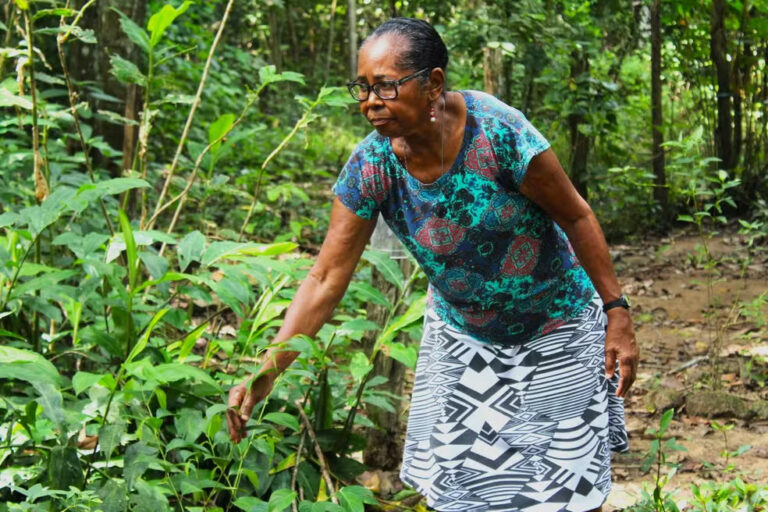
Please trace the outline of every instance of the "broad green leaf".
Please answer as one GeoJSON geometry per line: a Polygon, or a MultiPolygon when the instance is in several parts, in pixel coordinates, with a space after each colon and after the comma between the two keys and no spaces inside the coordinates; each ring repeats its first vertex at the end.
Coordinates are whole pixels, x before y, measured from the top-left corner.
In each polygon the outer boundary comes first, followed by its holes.
{"type": "Polygon", "coordinates": [[[0,346],[0,378],[7,378],[21,380],[34,384],[40,382],[47,383],[55,387],[59,385],[61,378],[55,366],[38,353],[28,350],[5,346],[0,346]]]}
{"type": "Polygon", "coordinates": [[[59,187],[54,190],[49,197],[44,200],[40,205],[25,208],[19,213],[23,220],[27,223],[29,230],[33,237],[37,235],[50,225],[57,221],[64,213],[68,209],[75,194],[74,190],[67,187],[59,187]]]}
{"type": "Polygon", "coordinates": [[[397,260],[390,258],[388,254],[380,251],[364,251],[362,257],[372,263],[385,279],[394,285],[400,290],[402,290],[406,280],[403,277],[403,272],[397,262],[397,260]]]}
{"type": "Polygon", "coordinates": [[[190,263],[194,261],[198,263],[205,249],[205,237],[200,231],[196,230],[184,236],[179,242],[177,246],[177,255],[179,268],[181,272],[184,272],[190,263]]]}
{"type": "Polygon", "coordinates": [[[99,430],[99,449],[103,456],[108,460],[110,459],[115,449],[120,445],[122,438],[126,431],[126,425],[122,423],[112,423],[102,426],[99,430]]]}
{"type": "Polygon", "coordinates": [[[365,512],[365,504],[369,504],[374,505],[378,504],[372,492],[364,487],[355,485],[356,486],[346,486],[339,490],[337,494],[339,501],[345,512],[365,512]]]}
{"type": "Polygon", "coordinates": [[[116,195],[132,189],[143,188],[149,187],[149,183],[145,180],[137,178],[115,178],[109,180],[101,181],[94,184],[90,183],[80,186],[77,192],[77,198],[83,201],[87,205],[107,195],[116,195]]]}
{"type": "Polygon", "coordinates": [[[49,454],[48,466],[47,470],[49,486],[54,489],[67,490],[71,486],[79,487],[82,484],[84,475],[76,447],[70,446],[63,446],[59,445],[52,448],[49,454]]]}
{"type": "Polygon", "coordinates": [[[88,44],[96,44],[97,40],[93,29],[84,29],[78,25],[74,25],[62,24],[58,29],[59,33],[71,34],[76,38],[83,43],[88,44]]]}
{"type": "Polygon", "coordinates": [[[660,428],[659,430],[662,435],[665,432],[672,420],[675,412],[672,407],[664,412],[660,421],[660,428]]]}
{"type": "Polygon", "coordinates": [[[143,251],[139,253],[139,258],[153,279],[158,280],[162,278],[167,272],[169,267],[169,263],[167,259],[153,252],[147,251],[143,251]]]}
{"type": "Polygon", "coordinates": [[[174,416],[174,424],[176,429],[177,435],[189,442],[193,442],[203,433],[205,425],[201,411],[195,409],[183,408],[174,416]]]}
{"type": "Polygon", "coordinates": [[[75,395],[78,395],[98,382],[104,375],[82,371],[78,371],[72,378],[72,384],[75,395]]]}
{"type": "Polygon", "coordinates": [[[29,4],[28,0],[14,0],[15,3],[20,10],[25,11],[29,9],[29,4]]]}
{"type": "Polygon", "coordinates": [[[278,489],[271,494],[268,505],[268,512],[281,512],[290,506],[293,501],[297,497],[297,493],[288,489],[278,489]]]}
{"type": "Polygon", "coordinates": [[[148,55],[150,51],[149,36],[145,30],[138,25],[129,17],[114,7],[112,8],[120,17],[121,28],[131,41],[138,46],[148,55]]]}
{"type": "Polygon", "coordinates": [[[3,329],[0,329],[0,339],[5,338],[11,338],[23,341],[27,340],[26,339],[20,335],[3,329]]]}
{"type": "Polygon", "coordinates": [[[423,317],[424,310],[426,306],[426,295],[422,295],[414,300],[405,313],[395,318],[393,322],[386,326],[384,330],[379,337],[376,343],[377,348],[384,344],[389,343],[399,331],[423,317]]]}
{"type": "Polygon", "coordinates": [[[272,412],[264,415],[263,420],[271,422],[283,426],[287,427],[297,432],[299,431],[299,426],[298,419],[294,416],[290,414],[286,413],[278,412],[272,412]]]}
{"type": "Polygon", "coordinates": [[[98,496],[102,499],[102,504],[98,505],[102,512],[126,512],[128,504],[127,493],[127,488],[124,482],[119,481],[116,479],[106,479],[106,483],[97,491],[98,496]]]}
{"type": "Polygon", "coordinates": [[[25,110],[31,110],[33,106],[31,99],[25,96],[21,96],[13,93],[4,88],[0,88],[0,107],[18,107],[25,110]]]}
{"type": "Polygon", "coordinates": [[[164,5],[159,12],[152,15],[148,23],[147,28],[150,33],[149,45],[152,49],[159,43],[165,30],[172,24],[174,20],[188,9],[192,2],[186,0],[178,9],[169,4],[164,5]]]}
{"type": "Polygon", "coordinates": [[[169,310],[167,307],[158,311],[151,320],[144,332],[127,357],[124,364],[126,365],[132,361],[137,355],[143,351],[147,344],[152,331],[155,326],[169,310]]]}
{"type": "Polygon", "coordinates": [[[0,228],[11,226],[21,219],[20,215],[14,212],[6,212],[0,215],[0,228]]]}
{"type": "Polygon", "coordinates": [[[242,306],[248,305],[251,295],[251,290],[247,283],[228,277],[226,277],[221,280],[210,284],[211,289],[223,303],[230,307],[232,310],[240,316],[245,316],[245,311],[242,306]]]}
{"type": "Polygon", "coordinates": [[[412,345],[405,345],[399,342],[390,342],[385,349],[390,357],[398,361],[409,368],[413,370],[415,369],[418,356],[416,347],[412,345]]]}
{"type": "Polygon", "coordinates": [[[67,8],[54,8],[52,9],[41,9],[35,12],[35,13],[32,17],[32,21],[35,21],[41,18],[48,16],[56,16],[60,17],[63,16],[65,17],[72,16],[76,13],[74,10],[67,8]]]}
{"type": "Polygon", "coordinates": [[[209,126],[209,144],[212,144],[210,151],[214,156],[218,153],[222,143],[222,139],[230,131],[236,118],[234,114],[229,113],[222,115],[214,122],[209,126]]]}
{"type": "Polygon", "coordinates": [[[185,337],[181,345],[178,357],[177,359],[179,363],[182,363],[186,357],[190,354],[195,345],[196,342],[205,331],[209,324],[209,322],[204,322],[185,337]]]}
{"type": "Polygon", "coordinates": [[[124,475],[128,489],[132,489],[136,483],[137,479],[149,468],[150,464],[156,460],[157,449],[149,446],[143,441],[137,441],[126,448],[124,463],[124,475]]]}
{"type": "Polygon", "coordinates": [[[144,376],[163,384],[184,380],[194,380],[206,384],[211,388],[211,392],[222,392],[219,384],[206,372],[196,367],[184,364],[176,363],[166,363],[151,367],[144,371],[144,376]]]}
{"type": "Polygon", "coordinates": [[[123,58],[116,54],[113,54],[110,59],[111,65],[110,73],[117,78],[120,82],[137,84],[143,87],[146,86],[147,81],[146,77],[133,62],[123,58]]]}
{"type": "Polygon", "coordinates": [[[372,366],[369,362],[368,357],[362,352],[359,351],[355,352],[350,361],[349,366],[350,372],[355,380],[358,381],[362,380],[371,370],[372,366]]]}
{"type": "Polygon", "coordinates": [[[164,512],[172,510],[164,492],[165,488],[154,482],[147,482],[140,479],[135,482],[135,492],[130,495],[130,504],[132,512],[164,512]]]}
{"type": "Polygon", "coordinates": [[[296,464],[296,452],[291,452],[288,457],[284,458],[278,465],[269,470],[269,474],[275,474],[290,468],[293,468],[296,464]]]}
{"type": "Polygon", "coordinates": [[[368,283],[360,281],[353,281],[349,287],[349,291],[359,296],[359,299],[366,303],[370,302],[389,308],[393,306],[383,293],[368,283]]]}
{"type": "Polygon", "coordinates": [[[17,285],[12,291],[10,296],[13,298],[20,297],[24,295],[42,290],[48,289],[61,281],[65,280],[77,275],[79,273],[74,270],[61,270],[49,273],[34,278],[17,285]]]}
{"type": "Polygon", "coordinates": [[[248,496],[249,497],[240,497],[233,503],[235,507],[246,512],[268,512],[268,506],[267,502],[257,498],[248,496]]]}
{"type": "Polygon", "coordinates": [[[237,254],[252,256],[273,256],[288,253],[294,251],[298,246],[298,244],[291,242],[276,242],[278,243],[267,244],[251,243],[238,249],[237,254]]]}
{"type": "Polygon", "coordinates": [[[129,219],[123,211],[119,209],[119,221],[126,249],[129,280],[129,290],[133,290],[137,284],[139,268],[138,265],[139,262],[136,245],[129,219]]]}

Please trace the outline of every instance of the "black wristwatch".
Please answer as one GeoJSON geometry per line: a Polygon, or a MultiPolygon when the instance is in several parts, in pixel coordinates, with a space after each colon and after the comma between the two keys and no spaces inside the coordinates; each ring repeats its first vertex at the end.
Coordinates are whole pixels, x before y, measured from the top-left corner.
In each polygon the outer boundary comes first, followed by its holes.
{"type": "Polygon", "coordinates": [[[604,304],[602,307],[604,313],[612,309],[618,307],[622,307],[626,309],[630,309],[630,303],[628,297],[622,294],[619,298],[604,304]]]}

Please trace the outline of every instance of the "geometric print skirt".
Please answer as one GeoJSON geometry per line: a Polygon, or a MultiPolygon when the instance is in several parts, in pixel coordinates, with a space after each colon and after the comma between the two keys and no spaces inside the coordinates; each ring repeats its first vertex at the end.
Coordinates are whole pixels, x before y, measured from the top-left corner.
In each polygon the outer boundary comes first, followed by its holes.
{"type": "Polygon", "coordinates": [[[505,346],[480,342],[445,323],[429,308],[425,314],[424,332],[417,365],[400,478],[426,497],[428,505],[439,512],[521,511],[528,512],[587,511],[600,507],[607,497],[611,487],[610,451],[627,451],[628,443],[622,399],[616,396],[619,373],[607,381],[604,368],[605,318],[599,296],[595,296],[578,317],[547,334],[517,345],[505,346]]]}

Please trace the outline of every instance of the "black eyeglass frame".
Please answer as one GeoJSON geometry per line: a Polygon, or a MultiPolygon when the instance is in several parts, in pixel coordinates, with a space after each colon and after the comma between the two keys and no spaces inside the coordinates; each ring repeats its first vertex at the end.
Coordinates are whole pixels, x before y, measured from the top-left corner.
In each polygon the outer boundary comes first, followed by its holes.
{"type": "Polygon", "coordinates": [[[383,80],[370,85],[356,81],[349,82],[346,84],[351,96],[359,102],[367,101],[370,96],[370,92],[373,91],[376,96],[382,100],[387,101],[397,99],[399,92],[399,86],[431,69],[430,67],[425,67],[425,68],[397,80],[383,80]],[[393,97],[383,97],[379,94],[378,89],[384,86],[394,86],[395,93],[393,97]],[[361,99],[354,91],[354,88],[359,86],[361,91],[365,91],[365,97],[361,99]]]}

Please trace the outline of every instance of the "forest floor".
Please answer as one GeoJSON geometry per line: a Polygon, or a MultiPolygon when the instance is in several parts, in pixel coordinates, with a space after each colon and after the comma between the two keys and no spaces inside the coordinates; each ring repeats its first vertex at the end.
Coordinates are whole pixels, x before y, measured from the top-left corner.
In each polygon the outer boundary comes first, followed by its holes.
{"type": "Polygon", "coordinates": [[[664,490],[674,492],[675,501],[682,507],[692,497],[691,484],[712,481],[723,483],[735,478],[764,484],[768,482],[768,316],[768,258],[764,252],[746,265],[747,247],[744,238],[734,233],[723,233],[708,240],[711,266],[701,256],[702,239],[689,233],[680,233],[664,238],[646,240],[638,244],[613,246],[612,250],[623,291],[632,298],[636,333],[641,350],[638,378],[626,403],[627,424],[630,435],[630,452],[614,456],[614,486],[604,511],[620,510],[638,502],[644,488],[653,490],[655,470],[643,473],[642,467],[653,438],[647,429],[658,428],[661,412],[673,406],[677,412],[664,437],[674,437],[686,450],[668,453],[668,460],[680,466],[664,490]],[[711,364],[713,354],[719,354],[717,368],[711,364]]]}

